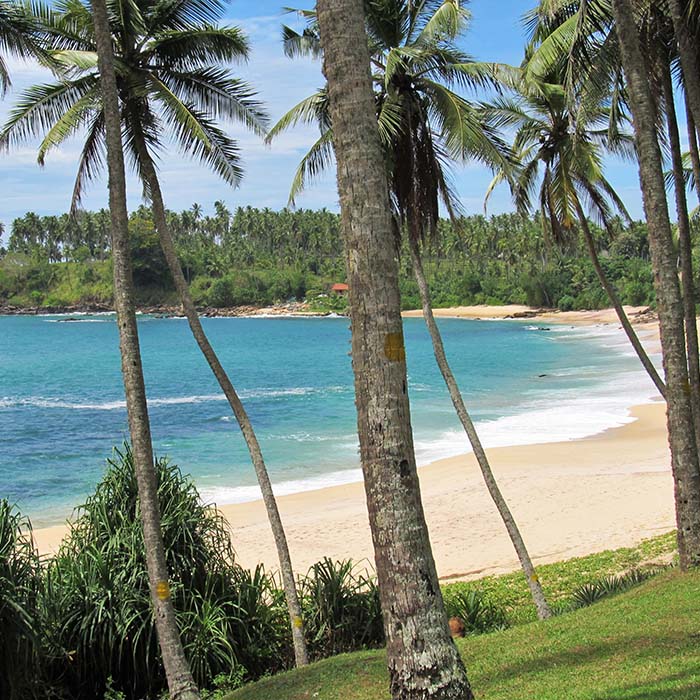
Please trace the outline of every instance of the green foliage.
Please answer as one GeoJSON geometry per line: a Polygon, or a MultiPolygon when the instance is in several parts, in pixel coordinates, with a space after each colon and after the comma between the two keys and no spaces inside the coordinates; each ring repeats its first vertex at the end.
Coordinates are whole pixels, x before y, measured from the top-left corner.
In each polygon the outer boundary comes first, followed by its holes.
{"type": "Polygon", "coordinates": [[[574,609],[590,605],[608,596],[624,592],[642,583],[653,576],[657,575],[663,570],[658,568],[651,568],[647,569],[634,569],[619,575],[609,575],[581,586],[574,591],[570,605],[574,609]]]}
{"type": "MultiPolygon", "coordinates": [[[[232,215],[220,202],[215,216],[203,216],[192,209],[178,213],[168,212],[168,220],[195,303],[202,307],[261,306],[305,298],[314,311],[345,313],[348,300],[328,292],[333,283],[346,279],[337,215],[326,211],[237,209],[232,215]]],[[[458,228],[445,221],[439,222],[440,235],[424,253],[424,264],[435,306],[523,303],[533,306],[577,309],[598,308],[609,305],[584,250],[576,245],[554,256],[545,245],[539,220],[510,214],[491,217],[473,216],[462,219],[458,228]]],[[[38,217],[30,213],[15,226],[9,253],[0,260],[0,302],[26,306],[57,306],[111,303],[111,271],[103,212],[84,212],[75,222],[65,217],[38,217]]],[[[607,274],[620,293],[623,304],[646,305],[654,303],[653,280],[648,254],[645,227],[635,224],[628,230],[620,230],[600,255],[607,274]]],[[[173,304],[174,296],[148,208],[140,207],[130,217],[138,300],[142,304],[173,304]]],[[[400,288],[403,308],[421,308],[407,250],[401,251],[400,288]]]]}
{"type": "Polygon", "coordinates": [[[359,572],[351,560],[335,562],[327,557],[310,568],[306,576],[300,580],[300,593],[305,629],[310,652],[315,659],[358,649],[381,646],[384,641],[384,635],[378,589],[374,577],[363,571],[359,572]]]}
{"type": "Polygon", "coordinates": [[[6,500],[0,499],[0,697],[6,700],[12,700],[34,696],[37,678],[35,647],[37,643],[36,600],[39,584],[39,560],[34,546],[30,522],[21,516],[6,500]]]}
{"type": "MultiPolygon", "coordinates": [[[[40,602],[47,668],[51,682],[75,698],[101,697],[111,677],[113,691],[124,692],[127,698],[155,697],[165,686],[153,620],[138,507],[137,487],[129,448],[121,453],[117,451],[96,491],[78,511],[78,516],[55,558],[48,563],[40,602]]],[[[192,483],[163,458],[156,461],[163,535],[173,600],[186,653],[197,683],[205,687],[216,677],[241,666],[249,679],[284,666],[287,650],[284,605],[269,576],[260,568],[252,574],[236,566],[227,526],[217,511],[203,506],[192,483]]]]}
{"type": "Polygon", "coordinates": [[[444,596],[446,609],[448,617],[456,617],[461,619],[465,626],[465,633],[469,635],[486,633],[507,628],[509,626],[504,608],[490,600],[483,591],[476,589],[457,589],[444,596]]]}

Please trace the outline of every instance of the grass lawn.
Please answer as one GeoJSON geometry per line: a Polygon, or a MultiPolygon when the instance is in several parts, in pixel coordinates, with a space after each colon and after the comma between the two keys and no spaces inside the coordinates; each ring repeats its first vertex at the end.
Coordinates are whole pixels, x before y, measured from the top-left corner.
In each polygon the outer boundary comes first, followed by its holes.
{"type": "MultiPolygon", "coordinates": [[[[606,599],[590,607],[566,614],[549,621],[525,624],[503,631],[458,641],[476,697],[491,700],[689,700],[700,699],[700,572],[684,575],[671,570],[654,578],[629,592],[606,599]]],[[[367,651],[326,659],[300,671],[290,671],[244,687],[227,696],[227,700],[313,700],[387,700],[387,682],[383,651],[367,651]]]]}

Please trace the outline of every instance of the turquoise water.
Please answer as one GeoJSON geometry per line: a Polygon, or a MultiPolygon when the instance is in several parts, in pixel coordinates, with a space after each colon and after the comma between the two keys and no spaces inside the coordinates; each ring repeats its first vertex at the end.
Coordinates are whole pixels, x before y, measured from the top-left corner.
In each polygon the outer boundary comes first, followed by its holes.
{"type": "MultiPolygon", "coordinates": [[[[0,317],[0,496],[12,500],[39,525],[60,521],[89,493],[99,479],[112,446],[123,441],[127,432],[114,316],[69,317],[0,317]]],[[[653,389],[615,330],[533,326],[526,322],[494,322],[445,319],[440,322],[448,354],[461,388],[487,445],[521,444],[581,437],[627,421],[626,407],[653,397],[653,389]]],[[[216,318],[203,320],[206,331],[242,397],[256,429],[277,491],[281,494],[359,478],[347,318],[216,318]]],[[[227,405],[182,320],[144,317],[139,322],[154,441],[158,455],[167,455],[193,476],[204,498],[222,503],[250,500],[258,494],[244,443],[227,405]]],[[[414,433],[419,463],[469,450],[433,359],[429,338],[421,319],[408,319],[405,326],[414,433]]]]}

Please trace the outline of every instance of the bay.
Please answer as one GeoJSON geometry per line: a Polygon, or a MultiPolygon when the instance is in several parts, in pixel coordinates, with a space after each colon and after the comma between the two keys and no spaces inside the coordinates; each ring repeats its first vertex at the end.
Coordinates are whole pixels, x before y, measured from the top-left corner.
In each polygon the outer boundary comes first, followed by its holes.
{"type": "MultiPolygon", "coordinates": [[[[115,319],[110,315],[0,317],[0,496],[10,499],[39,526],[60,522],[88,495],[103,472],[106,459],[127,437],[115,319]]],[[[452,367],[487,446],[510,445],[576,439],[627,422],[629,406],[650,400],[655,392],[617,329],[534,325],[528,322],[442,319],[440,325],[452,367]]],[[[241,396],[255,426],[277,493],[287,493],[360,479],[348,326],[346,318],[256,318],[204,318],[204,326],[241,396]]],[[[141,316],[139,323],[155,448],[193,476],[203,498],[221,503],[251,500],[259,495],[245,445],[227,404],[194,343],[185,320],[141,316]]],[[[433,358],[429,337],[421,319],[406,319],[405,328],[414,434],[419,464],[469,451],[433,358]]]]}

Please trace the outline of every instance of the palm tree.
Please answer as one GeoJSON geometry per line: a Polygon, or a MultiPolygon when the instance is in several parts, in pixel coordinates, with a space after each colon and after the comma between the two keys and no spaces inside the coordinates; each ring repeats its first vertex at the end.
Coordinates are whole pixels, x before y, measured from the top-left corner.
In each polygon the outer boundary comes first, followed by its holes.
{"type": "MultiPolygon", "coordinates": [[[[111,36],[118,61],[117,84],[125,144],[151,203],[157,232],[184,311],[196,341],[227,398],[248,446],[276,542],[289,613],[297,665],[308,663],[300,606],[288,545],[262,452],[246,411],[204,331],[179,262],[168,224],[153,154],[161,148],[164,134],[171,132],[181,150],[209,166],[227,182],[236,186],[242,175],[238,145],[214,122],[218,117],[239,121],[260,135],[264,132],[265,115],[247,84],[211,64],[245,60],[249,46],[237,27],[217,27],[224,5],[187,0],[175,4],[112,0],[108,3],[111,36]]],[[[88,132],[80,159],[72,203],[78,206],[84,186],[101,170],[105,114],[98,90],[99,74],[95,58],[95,39],[89,12],[78,0],[63,0],[54,13],[46,13],[44,30],[48,36],[55,59],[61,63],[65,76],[57,83],[36,86],[26,91],[0,134],[0,143],[12,144],[39,133],[44,137],[39,149],[39,163],[43,162],[47,154],[86,124],[88,132]]],[[[191,209],[196,222],[202,210],[198,204],[191,209]]]]}
{"type": "Polygon", "coordinates": [[[668,9],[675,32],[683,74],[687,100],[695,125],[700,124],[700,57],[698,53],[697,38],[691,28],[691,19],[697,24],[699,20],[700,6],[697,2],[693,2],[678,0],[667,0],[668,9]]]}
{"type": "Polygon", "coordinates": [[[92,0],[96,47],[98,53],[103,102],[105,106],[104,121],[109,177],[109,192],[112,227],[112,247],[115,307],[117,314],[124,385],[135,471],[137,480],[145,550],[154,614],[163,663],[171,697],[183,700],[199,700],[200,696],[193,679],[181,642],[171,597],[161,528],[156,476],[134,304],[134,293],[129,246],[126,189],[116,75],[106,6],[104,0],[92,0]]]}
{"type": "MultiPolygon", "coordinates": [[[[35,19],[25,6],[5,0],[0,0],[0,50],[21,58],[35,57],[44,60],[48,59],[39,42],[38,29],[35,19]]],[[[4,56],[0,53],[0,95],[4,95],[11,84],[11,79],[4,56]]]]}
{"type": "Polygon", "coordinates": [[[386,636],[391,695],[396,700],[469,700],[473,698],[461,658],[450,636],[422,507],[411,430],[398,278],[397,254],[383,151],[376,118],[362,0],[319,0],[317,7],[334,138],[347,269],[352,337],[352,352],[361,457],[386,636]]]}
{"type": "Polygon", "coordinates": [[[604,176],[602,168],[602,149],[625,155],[629,155],[630,139],[615,128],[609,129],[610,110],[595,103],[582,103],[573,109],[566,90],[555,75],[528,79],[527,58],[520,78],[508,84],[518,95],[514,98],[499,98],[486,108],[487,113],[503,128],[516,129],[514,144],[518,165],[514,174],[508,165],[497,173],[487,193],[487,201],[494,187],[505,179],[509,180],[516,205],[521,214],[532,211],[532,196],[539,180],[539,206],[549,239],[561,244],[569,241],[575,232],[575,223],[580,226],[596,274],[611,303],[626,334],[642,364],[663,397],[665,386],[629,321],[614,286],[608,280],[599,258],[595,239],[589,225],[582,201],[589,201],[594,212],[609,231],[615,209],[629,220],[626,208],[604,176]]]}
{"type": "MultiPolygon", "coordinates": [[[[430,234],[436,234],[442,201],[454,223],[459,206],[449,182],[448,161],[474,158],[504,166],[509,161],[503,144],[476,108],[450,88],[461,86],[475,87],[494,82],[496,74],[509,72],[508,67],[476,63],[456,48],[456,40],[465,31],[469,16],[457,0],[414,4],[399,1],[367,6],[366,13],[372,64],[375,71],[376,111],[390,179],[390,200],[399,224],[407,230],[411,259],[436,360],[456,411],[470,442],[489,492],[501,516],[515,549],[532,595],[539,617],[547,619],[551,614],[527,549],[513,516],[501,492],[448,362],[440,333],[432,312],[432,305],[421,259],[421,246],[430,234]]],[[[299,121],[316,121],[322,134],[301,163],[294,179],[290,196],[292,201],[308,180],[330,161],[333,149],[333,133],[328,107],[328,91],[324,88],[288,112],[268,134],[268,140],[299,121]]],[[[286,27],[283,31],[286,51],[290,57],[302,53],[319,54],[314,14],[306,10],[307,28],[301,35],[286,27]]]]}
{"type": "Polygon", "coordinates": [[[666,378],[669,434],[674,478],[680,561],[683,568],[700,565],[700,467],[698,461],[698,447],[693,424],[688,387],[687,361],[684,338],[684,315],[677,273],[663,176],[661,151],[657,135],[656,109],[649,85],[647,64],[640,48],[640,40],[631,3],[627,0],[612,0],[616,33],[619,41],[633,116],[643,198],[649,229],[650,248],[653,262],[660,328],[666,378]]]}

